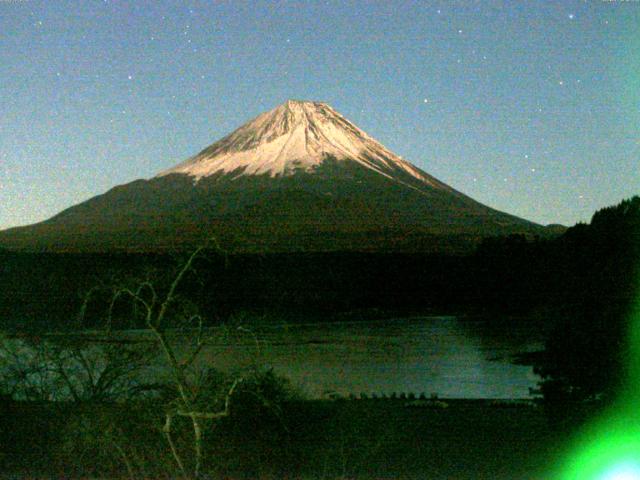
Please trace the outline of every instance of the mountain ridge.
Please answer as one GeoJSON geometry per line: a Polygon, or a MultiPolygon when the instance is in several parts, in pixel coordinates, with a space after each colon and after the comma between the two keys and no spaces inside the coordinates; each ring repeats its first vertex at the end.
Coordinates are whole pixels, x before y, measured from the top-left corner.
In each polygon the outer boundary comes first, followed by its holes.
{"type": "Polygon", "coordinates": [[[284,252],[291,251],[467,251],[484,237],[516,233],[544,235],[546,230],[537,224],[487,207],[449,186],[396,155],[349,121],[327,104],[320,102],[289,101],[256,117],[195,155],[147,180],[139,180],[115,187],[103,194],[71,207],[41,223],[0,232],[0,246],[16,249],[56,251],[99,251],[118,250],[149,251],[191,248],[214,236],[230,251],[284,252]]]}

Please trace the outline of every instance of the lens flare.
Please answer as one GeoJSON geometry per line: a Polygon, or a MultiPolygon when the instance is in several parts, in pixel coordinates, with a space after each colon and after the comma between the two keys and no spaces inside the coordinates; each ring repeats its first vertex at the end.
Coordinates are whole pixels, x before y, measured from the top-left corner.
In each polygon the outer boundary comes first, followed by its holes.
{"type": "Polygon", "coordinates": [[[611,470],[607,471],[604,475],[599,478],[602,480],[640,480],[640,466],[637,462],[633,461],[626,462],[622,462],[614,466],[611,470]]]}
{"type": "Polygon", "coordinates": [[[629,416],[625,410],[611,412],[606,418],[584,431],[578,442],[571,447],[570,461],[564,465],[563,473],[558,477],[562,480],[640,480],[640,435],[640,425],[638,421],[638,415],[629,416]]]}

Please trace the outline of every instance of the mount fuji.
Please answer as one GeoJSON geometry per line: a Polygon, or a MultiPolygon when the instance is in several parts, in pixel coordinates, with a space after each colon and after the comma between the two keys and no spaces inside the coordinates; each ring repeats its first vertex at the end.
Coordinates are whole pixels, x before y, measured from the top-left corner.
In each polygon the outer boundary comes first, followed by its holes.
{"type": "Polygon", "coordinates": [[[187,160],[147,180],[136,180],[72,207],[41,223],[0,231],[0,247],[32,251],[162,251],[195,247],[213,236],[226,250],[238,252],[361,251],[467,251],[483,237],[510,233],[544,234],[544,227],[486,206],[459,192],[394,154],[325,103],[290,100],[270,111],[262,114],[187,160]]]}

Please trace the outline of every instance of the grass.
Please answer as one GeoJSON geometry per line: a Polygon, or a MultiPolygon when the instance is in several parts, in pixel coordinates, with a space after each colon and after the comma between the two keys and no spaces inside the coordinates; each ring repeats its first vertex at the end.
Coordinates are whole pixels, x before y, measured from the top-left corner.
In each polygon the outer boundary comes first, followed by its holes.
{"type": "MultiPolygon", "coordinates": [[[[518,480],[551,478],[547,470],[555,461],[563,435],[550,429],[542,409],[523,406],[494,405],[479,401],[447,401],[447,408],[407,408],[404,400],[371,400],[297,401],[283,405],[281,415],[252,407],[238,407],[232,415],[207,432],[205,471],[209,478],[248,479],[464,479],[518,480]]],[[[42,405],[14,405],[10,417],[2,416],[4,464],[0,463],[5,474],[45,477],[125,477],[127,472],[115,453],[111,465],[95,465],[99,449],[91,443],[100,432],[99,428],[92,433],[72,431],[60,439],[58,428],[61,424],[83,425],[68,421],[74,410],[42,405]]],[[[171,478],[171,462],[160,434],[146,417],[145,424],[138,428],[127,428],[132,457],[148,476],[159,476],[162,471],[171,478]]]]}
{"type": "MultiPolygon", "coordinates": [[[[300,452],[300,471],[310,478],[323,478],[318,472],[325,472],[324,478],[355,478],[502,479],[508,480],[546,478],[540,467],[554,456],[555,438],[540,410],[527,407],[500,407],[481,402],[458,401],[448,402],[448,408],[406,408],[404,401],[380,400],[320,402],[299,406],[297,429],[292,435],[293,443],[300,452]]],[[[292,421],[297,416],[294,410],[291,414],[292,421]]]]}

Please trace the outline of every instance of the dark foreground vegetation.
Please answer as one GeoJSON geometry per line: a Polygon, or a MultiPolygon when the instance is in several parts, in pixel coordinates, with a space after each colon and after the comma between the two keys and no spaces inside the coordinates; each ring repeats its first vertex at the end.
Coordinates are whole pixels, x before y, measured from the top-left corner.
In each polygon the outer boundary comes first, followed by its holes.
{"type": "MultiPolygon", "coordinates": [[[[246,398],[239,399],[230,416],[206,431],[202,478],[250,479],[343,479],[352,478],[494,480],[546,479],[553,468],[561,436],[550,430],[541,410],[524,406],[500,406],[479,402],[449,401],[446,407],[409,408],[403,400],[292,401],[279,404],[283,415],[246,398]]],[[[65,478],[175,478],[181,476],[161,435],[163,420],[153,405],[88,405],[14,404],[3,405],[2,428],[6,432],[0,460],[3,471],[17,476],[65,478]]],[[[188,431],[179,431],[175,442],[181,447],[189,442],[188,431]]]]}

